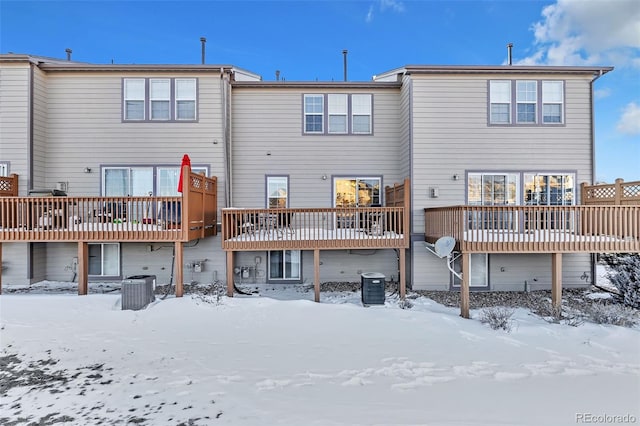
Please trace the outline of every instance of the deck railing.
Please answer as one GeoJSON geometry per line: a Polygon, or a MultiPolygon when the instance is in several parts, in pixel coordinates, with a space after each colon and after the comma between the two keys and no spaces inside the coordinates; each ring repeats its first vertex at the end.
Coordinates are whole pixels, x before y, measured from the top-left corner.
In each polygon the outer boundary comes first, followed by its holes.
{"type": "Polygon", "coordinates": [[[201,175],[189,173],[188,167],[183,171],[185,178],[185,190],[182,196],[174,197],[75,197],[59,196],[37,197],[0,197],[0,241],[177,241],[188,241],[216,234],[217,210],[217,178],[207,178],[201,175]]]}
{"type": "Polygon", "coordinates": [[[18,175],[14,174],[8,176],[0,176],[0,197],[13,196],[18,196],[18,175]]]}
{"type": "Polygon", "coordinates": [[[617,179],[614,184],[609,184],[587,185],[583,183],[581,186],[581,196],[582,204],[587,205],[640,205],[640,181],[626,182],[622,179],[617,179]]]}
{"type": "Polygon", "coordinates": [[[538,253],[551,252],[557,253],[564,252],[640,252],[640,206],[602,206],[456,206],[425,209],[425,240],[431,243],[444,236],[450,236],[456,239],[456,249],[463,252],[477,253],[508,252],[538,253]]]}
{"type": "Polygon", "coordinates": [[[222,220],[223,249],[235,251],[246,250],[317,249],[408,248],[409,236],[406,228],[405,207],[363,207],[361,208],[302,208],[280,209],[255,209],[233,208],[223,209],[222,220]]]}

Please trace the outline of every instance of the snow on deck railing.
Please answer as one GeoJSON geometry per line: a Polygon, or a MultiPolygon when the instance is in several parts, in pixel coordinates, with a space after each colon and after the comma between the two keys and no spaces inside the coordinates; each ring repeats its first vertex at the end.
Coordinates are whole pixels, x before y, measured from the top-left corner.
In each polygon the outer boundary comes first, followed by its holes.
{"type": "Polygon", "coordinates": [[[358,208],[312,208],[266,209],[232,208],[223,209],[222,218],[223,250],[262,250],[297,249],[400,248],[408,247],[408,234],[405,228],[405,207],[360,207],[358,208]]]}
{"type": "Polygon", "coordinates": [[[600,206],[461,206],[430,208],[425,208],[425,240],[431,243],[444,236],[455,237],[457,251],[483,253],[498,252],[640,252],[640,206],[600,206]]]}

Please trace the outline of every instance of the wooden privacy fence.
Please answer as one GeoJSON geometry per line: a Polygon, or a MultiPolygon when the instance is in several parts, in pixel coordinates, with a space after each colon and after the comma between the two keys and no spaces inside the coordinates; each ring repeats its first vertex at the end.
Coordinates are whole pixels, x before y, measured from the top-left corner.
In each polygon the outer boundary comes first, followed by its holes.
{"type": "Polygon", "coordinates": [[[0,197],[18,196],[18,174],[13,174],[7,177],[3,176],[0,176],[0,197]]]}
{"type": "Polygon", "coordinates": [[[581,200],[583,205],[640,205],[640,181],[626,182],[622,179],[617,179],[614,184],[587,185],[584,183],[581,184],[581,200]]]}

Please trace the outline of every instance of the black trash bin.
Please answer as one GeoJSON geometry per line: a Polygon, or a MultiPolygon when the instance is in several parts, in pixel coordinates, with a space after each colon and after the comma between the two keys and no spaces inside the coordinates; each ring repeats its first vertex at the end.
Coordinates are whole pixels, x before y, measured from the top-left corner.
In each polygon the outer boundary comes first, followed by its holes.
{"type": "Polygon", "coordinates": [[[365,273],[361,274],[361,297],[363,305],[385,304],[385,275],[373,272],[374,273],[365,273]]]}

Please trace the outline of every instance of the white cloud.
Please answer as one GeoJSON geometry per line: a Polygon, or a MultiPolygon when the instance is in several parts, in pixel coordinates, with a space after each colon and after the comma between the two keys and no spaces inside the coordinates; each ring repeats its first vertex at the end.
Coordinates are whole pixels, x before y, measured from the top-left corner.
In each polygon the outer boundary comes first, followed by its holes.
{"type": "Polygon", "coordinates": [[[517,61],[518,64],[576,65],[607,65],[640,67],[640,3],[636,0],[558,0],[555,4],[549,5],[542,10],[543,19],[532,26],[535,39],[535,52],[528,57],[517,61]]]}
{"type": "Polygon", "coordinates": [[[622,133],[630,135],[640,135],[640,106],[635,103],[636,102],[631,102],[625,107],[622,115],[620,119],[617,124],[617,130],[622,133]]]}
{"type": "Polygon", "coordinates": [[[607,88],[602,88],[604,89],[596,89],[594,90],[594,94],[596,99],[603,99],[608,97],[612,94],[611,89],[607,88]]]}
{"type": "Polygon", "coordinates": [[[405,11],[405,7],[403,2],[398,0],[377,0],[377,2],[373,4],[369,7],[365,20],[368,23],[372,22],[374,18],[374,14],[375,8],[376,3],[380,12],[385,12],[386,10],[390,10],[396,13],[401,13],[405,11]]]}

